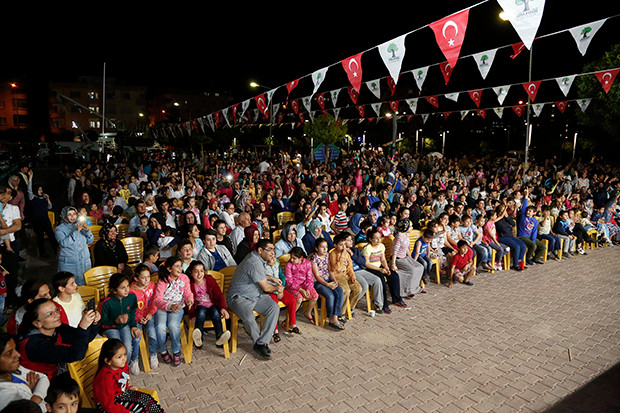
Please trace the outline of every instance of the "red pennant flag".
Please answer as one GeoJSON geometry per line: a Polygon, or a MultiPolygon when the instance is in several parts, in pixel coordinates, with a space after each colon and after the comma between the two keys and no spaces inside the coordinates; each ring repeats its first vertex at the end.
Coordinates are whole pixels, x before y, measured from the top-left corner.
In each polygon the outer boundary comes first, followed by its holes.
{"type": "Polygon", "coordinates": [[[316,100],[322,110],[325,110],[325,106],[324,93],[322,93],[317,95],[316,100]]]}
{"type": "Polygon", "coordinates": [[[303,112],[301,112],[300,114],[299,112],[299,117],[301,121],[301,122],[305,122],[305,117],[303,112]]]}
{"type": "Polygon", "coordinates": [[[296,79],[286,84],[286,87],[288,91],[289,96],[291,92],[299,83],[299,80],[301,79],[296,79]]]}
{"type": "Polygon", "coordinates": [[[444,55],[453,68],[456,64],[464,38],[468,20],[469,9],[465,10],[442,19],[428,25],[433,30],[437,42],[444,55]]]}
{"type": "Polygon", "coordinates": [[[354,104],[356,104],[359,95],[357,90],[353,87],[348,87],[348,90],[350,97],[354,104]]]}
{"type": "Polygon", "coordinates": [[[298,100],[292,100],[291,102],[291,106],[295,114],[298,114],[299,112],[299,104],[298,100]]]}
{"type": "Polygon", "coordinates": [[[528,82],[522,83],[523,86],[532,101],[534,101],[538,91],[539,86],[541,82],[542,81],[531,81],[533,82],[528,82]]]}
{"type": "Polygon", "coordinates": [[[555,103],[556,107],[560,110],[561,113],[564,113],[565,109],[567,105],[568,101],[564,100],[566,101],[556,101],[555,103]]]}
{"type": "Polygon", "coordinates": [[[268,107],[265,100],[265,96],[266,95],[262,94],[260,95],[255,97],[255,99],[257,107],[262,114],[267,118],[268,118],[268,107]]]}
{"type": "Polygon", "coordinates": [[[364,117],[365,109],[364,105],[360,105],[356,107],[361,117],[364,117]]]}
{"type": "Polygon", "coordinates": [[[394,80],[391,76],[388,76],[387,79],[388,85],[391,91],[392,96],[393,95],[395,91],[396,84],[394,80]]]}
{"type": "Polygon", "coordinates": [[[486,118],[486,109],[478,109],[477,112],[478,115],[484,119],[486,118]]]}
{"type": "Polygon", "coordinates": [[[389,104],[391,108],[395,113],[398,112],[399,101],[397,100],[395,101],[390,101],[389,104]]]}
{"type": "Polygon", "coordinates": [[[444,62],[439,65],[445,81],[445,84],[448,84],[449,79],[452,73],[452,65],[448,62],[444,62]]]}
{"type": "Polygon", "coordinates": [[[480,101],[482,90],[483,89],[478,89],[480,90],[474,90],[468,91],[469,94],[471,98],[475,103],[478,108],[480,105],[480,101]]]}
{"type": "Polygon", "coordinates": [[[277,123],[280,124],[282,122],[284,115],[283,113],[279,113],[277,119],[277,123]]]}
{"type": "Polygon", "coordinates": [[[523,49],[525,49],[525,46],[523,42],[519,42],[521,43],[512,44],[512,46],[514,54],[510,56],[513,60],[514,59],[520,54],[523,49]]]}
{"type": "Polygon", "coordinates": [[[436,107],[438,107],[438,98],[435,94],[435,96],[426,96],[425,99],[432,105],[436,107]]]}
{"type": "Polygon", "coordinates": [[[349,80],[355,90],[359,93],[360,91],[362,79],[362,72],[361,61],[362,53],[355,55],[341,61],[342,65],[344,69],[347,74],[349,80]]]}
{"type": "Polygon", "coordinates": [[[240,104],[234,104],[232,108],[233,119],[235,126],[237,123],[237,117],[238,105],[240,104]]]}
{"type": "Polygon", "coordinates": [[[513,106],[512,108],[515,113],[520,117],[521,117],[523,110],[523,106],[513,106]]]}
{"type": "Polygon", "coordinates": [[[452,112],[444,112],[443,114],[445,119],[447,119],[452,112]]]}
{"type": "Polygon", "coordinates": [[[611,87],[614,82],[616,76],[620,70],[620,69],[611,69],[613,70],[608,70],[594,73],[597,78],[601,84],[606,93],[608,93],[611,87]]]}

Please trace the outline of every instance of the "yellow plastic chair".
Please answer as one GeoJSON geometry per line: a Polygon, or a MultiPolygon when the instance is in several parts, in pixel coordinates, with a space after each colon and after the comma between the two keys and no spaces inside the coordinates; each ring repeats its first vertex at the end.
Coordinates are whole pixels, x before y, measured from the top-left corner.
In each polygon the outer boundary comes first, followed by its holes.
{"type": "Polygon", "coordinates": [[[116,224],[117,232],[117,239],[121,239],[126,238],[132,236],[129,232],[129,225],[127,224],[116,224]]]}
{"type": "MultiPolygon", "coordinates": [[[[188,323],[188,341],[186,345],[185,353],[186,363],[191,363],[192,354],[193,350],[193,338],[192,334],[195,327],[195,317],[192,317],[188,323]]],[[[208,270],[206,273],[214,278],[222,291],[223,291],[225,275],[218,271],[208,270]]],[[[224,350],[224,355],[226,359],[230,359],[230,354],[229,343],[225,343],[223,346],[224,350]]],[[[204,326],[207,328],[212,328],[213,324],[211,320],[205,320],[204,326]]],[[[223,316],[221,319],[223,328],[223,331],[226,331],[226,320],[223,316]]]]}
{"type": "Polygon", "coordinates": [[[279,261],[283,273],[287,262],[290,261],[291,256],[289,255],[291,254],[284,254],[276,259],[279,261]]]}
{"type": "Polygon", "coordinates": [[[394,237],[391,235],[387,237],[383,237],[381,242],[385,247],[385,257],[388,263],[389,263],[391,258],[393,246],[393,243],[394,237]]]}
{"type": "Polygon", "coordinates": [[[128,258],[128,264],[133,270],[142,262],[144,246],[144,242],[143,238],[139,237],[127,237],[121,239],[126,251],[128,258]]]}
{"type": "MultiPolygon", "coordinates": [[[[68,364],[68,369],[71,376],[77,383],[80,389],[81,399],[81,407],[86,408],[95,408],[95,404],[93,398],[93,381],[98,369],[98,361],[102,345],[108,339],[104,338],[96,338],[89,343],[85,357],[81,360],[68,364]]],[[[138,389],[140,391],[149,394],[159,403],[159,398],[156,390],[138,389]]]]}
{"type": "Polygon", "coordinates": [[[96,310],[99,308],[100,300],[99,290],[95,287],[91,286],[78,286],[77,291],[80,295],[85,305],[86,305],[90,299],[94,299],[95,305],[96,310]]]}
{"type": "Polygon", "coordinates": [[[117,268],[113,266],[97,266],[99,267],[94,267],[88,270],[84,273],[85,282],[87,286],[98,288],[100,300],[107,296],[106,292],[109,281],[110,276],[117,272],[117,268]]]}
{"type": "Polygon", "coordinates": [[[294,220],[296,215],[292,212],[287,211],[283,211],[276,214],[278,229],[282,229],[286,223],[287,223],[294,220]]]}
{"type": "Polygon", "coordinates": [[[92,243],[88,245],[94,245],[100,238],[99,232],[100,232],[102,226],[100,225],[93,225],[89,227],[93,235],[94,239],[92,243]]]}
{"type": "Polygon", "coordinates": [[[275,244],[279,239],[280,241],[281,235],[281,230],[277,229],[279,230],[274,230],[272,233],[272,242],[275,244]]]}

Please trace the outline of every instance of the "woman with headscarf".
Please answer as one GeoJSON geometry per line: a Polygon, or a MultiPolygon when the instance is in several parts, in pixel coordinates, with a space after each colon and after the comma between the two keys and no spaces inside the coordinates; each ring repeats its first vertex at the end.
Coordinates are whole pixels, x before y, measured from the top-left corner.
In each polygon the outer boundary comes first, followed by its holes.
{"type": "Polygon", "coordinates": [[[424,266],[420,263],[413,259],[409,251],[409,243],[410,245],[409,234],[413,228],[411,221],[407,218],[398,220],[395,226],[395,233],[393,243],[393,248],[391,256],[391,264],[390,268],[394,271],[398,271],[400,278],[401,293],[405,297],[411,298],[418,293],[425,293],[426,291],[420,286],[420,282],[424,273],[424,266]]]}
{"type": "Polygon", "coordinates": [[[117,268],[118,272],[122,273],[125,271],[128,260],[128,256],[123,243],[117,238],[118,234],[118,230],[116,226],[110,223],[104,223],[99,233],[101,238],[94,244],[94,266],[112,266],[117,268]]]}
{"type": "Polygon", "coordinates": [[[350,220],[349,221],[349,227],[354,234],[354,240],[361,231],[360,225],[361,223],[365,218],[364,215],[358,212],[352,215],[350,220]]]}
{"type": "Polygon", "coordinates": [[[75,207],[67,206],[62,209],[61,214],[61,222],[55,229],[55,237],[59,245],[58,268],[58,272],[65,271],[74,274],[77,285],[85,285],[84,272],[91,268],[91,260],[88,245],[94,241],[94,237],[87,224],[86,220],[78,220],[78,214],[75,207]]]}
{"type": "Polygon", "coordinates": [[[378,220],[381,215],[378,209],[376,208],[371,208],[368,214],[368,220],[372,225],[375,229],[378,225],[378,220]]]}
{"type": "Polygon", "coordinates": [[[322,225],[321,221],[317,218],[312,220],[308,226],[308,230],[302,239],[303,247],[308,254],[315,252],[315,241],[319,238],[323,238],[327,241],[328,245],[328,251],[335,247],[332,238],[327,232],[322,229],[322,225]]]}
{"type": "Polygon", "coordinates": [[[287,223],[281,231],[281,238],[275,244],[275,254],[276,258],[288,253],[295,247],[301,247],[305,251],[302,240],[297,237],[297,225],[293,223],[287,223]]]}
{"type": "Polygon", "coordinates": [[[244,237],[237,247],[237,250],[234,258],[237,263],[241,263],[242,260],[252,251],[256,249],[256,244],[260,239],[260,233],[258,229],[255,225],[251,224],[244,229],[244,237]]]}

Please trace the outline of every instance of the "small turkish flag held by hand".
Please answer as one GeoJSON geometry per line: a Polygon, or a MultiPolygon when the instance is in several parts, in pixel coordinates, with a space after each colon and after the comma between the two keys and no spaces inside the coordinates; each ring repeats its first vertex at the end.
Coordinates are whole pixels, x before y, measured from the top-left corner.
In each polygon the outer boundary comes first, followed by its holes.
{"type": "Polygon", "coordinates": [[[359,93],[360,91],[362,79],[362,72],[361,61],[362,53],[355,55],[341,61],[343,67],[353,88],[359,93]]]}
{"type": "Polygon", "coordinates": [[[464,38],[468,20],[469,8],[460,12],[444,18],[428,25],[433,30],[437,42],[444,55],[452,67],[456,65],[464,38]]]}
{"type": "Polygon", "coordinates": [[[613,70],[608,70],[594,73],[597,78],[601,84],[606,93],[608,93],[614,81],[616,76],[620,70],[620,69],[611,69],[613,70]]]}

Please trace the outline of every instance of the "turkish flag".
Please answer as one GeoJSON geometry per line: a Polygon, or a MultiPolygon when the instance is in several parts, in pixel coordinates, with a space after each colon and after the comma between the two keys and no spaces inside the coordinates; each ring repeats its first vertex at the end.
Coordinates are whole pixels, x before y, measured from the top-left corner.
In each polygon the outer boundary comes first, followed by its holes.
{"type": "Polygon", "coordinates": [[[255,99],[257,107],[262,114],[267,118],[268,116],[268,108],[265,100],[265,96],[266,95],[262,94],[260,95],[255,97],[255,99]]]}
{"type": "Polygon", "coordinates": [[[362,79],[362,72],[361,61],[362,53],[355,55],[341,61],[343,67],[347,75],[350,82],[355,90],[359,93],[360,91],[362,79]]]}
{"type": "Polygon", "coordinates": [[[233,120],[235,125],[237,124],[237,120],[238,104],[234,104],[232,108],[233,120]]]}
{"type": "Polygon", "coordinates": [[[616,76],[620,70],[620,69],[610,69],[612,70],[607,70],[594,73],[597,78],[601,84],[606,93],[608,93],[611,87],[614,82],[616,76]]]}
{"type": "Polygon", "coordinates": [[[299,119],[300,117],[301,122],[305,122],[305,117],[303,112],[301,113],[299,113],[299,119]]]}
{"type": "Polygon", "coordinates": [[[299,110],[299,104],[298,100],[292,100],[290,103],[293,110],[295,114],[298,114],[299,110]]]}
{"type": "Polygon", "coordinates": [[[436,107],[438,107],[438,99],[437,95],[433,95],[435,96],[426,96],[425,99],[432,105],[436,107]]]}
{"type": "Polygon", "coordinates": [[[514,59],[520,54],[523,49],[525,49],[525,45],[523,42],[519,42],[521,43],[512,44],[512,46],[514,54],[510,56],[513,60],[514,59]]]}
{"type": "Polygon", "coordinates": [[[396,112],[398,111],[399,101],[397,100],[395,101],[390,101],[389,104],[391,108],[394,112],[396,112]]]}
{"type": "Polygon", "coordinates": [[[291,92],[299,83],[299,80],[301,79],[297,79],[287,83],[286,86],[289,96],[291,92]]]}
{"type": "Polygon", "coordinates": [[[392,77],[390,76],[388,76],[387,79],[388,85],[391,91],[392,96],[393,95],[395,91],[396,83],[392,77]]]}
{"type": "Polygon", "coordinates": [[[533,82],[528,82],[522,83],[523,86],[531,100],[534,101],[538,91],[539,86],[541,82],[542,81],[531,81],[533,82]]]}
{"type": "Polygon", "coordinates": [[[444,62],[439,64],[439,66],[445,81],[445,84],[447,84],[452,73],[452,70],[453,66],[448,62],[444,62]]]}
{"type": "Polygon", "coordinates": [[[364,117],[365,110],[364,105],[359,105],[358,107],[357,105],[357,109],[361,117],[364,117]]]}
{"type": "Polygon", "coordinates": [[[433,30],[437,42],[444,55],[453,68],[456,64],[464,38],[468,20],[469,8],[458,13],[448,16],[428,25],[433,30]]]}
{"type": "Polygon", "coordinates": [[[513,106],[512,108],[515,113],[520,117],[521,117],[523,110],[523,106],[513,106]]]}
{"type": "Polygon", "coordinates": [[[444,112],[443,114],[445,119],[447,119],[452,112],[444,112]]]}
{"type": "Polygon", "coordinates": [[[486,109],[478,109],[477,112],[478,115],[484,119],[486,118],[486,109]]]}
{"type": "Polygon", "coordinates": [[[564,113],[565,109],[567,105],[568,101],[564,100],[566,101],[556,101],[555,103],[556,107],[560,110],[561,113],[564,113]]]}
{"type": "Polygon", "coordinates": [[[325,104],[324,93],[322,93],[317,95],[316,100],[322,110],[325,110],[325,104]]]}
{"type": "Polygon", "coordinates": [[[348,87],[348,90],[350,97],[354,104],[356,105],[359,94],[359,90],[357,90],[353,87],[348,87]]]}
{"type": "Polygon", "coordinates": [[[482,90],[483,89],[478,89],[480,90],[474,90],[468,91],[469,94],[471,98],[475,103],[478,108],[480,105],[480,101],[482,90]]]}

